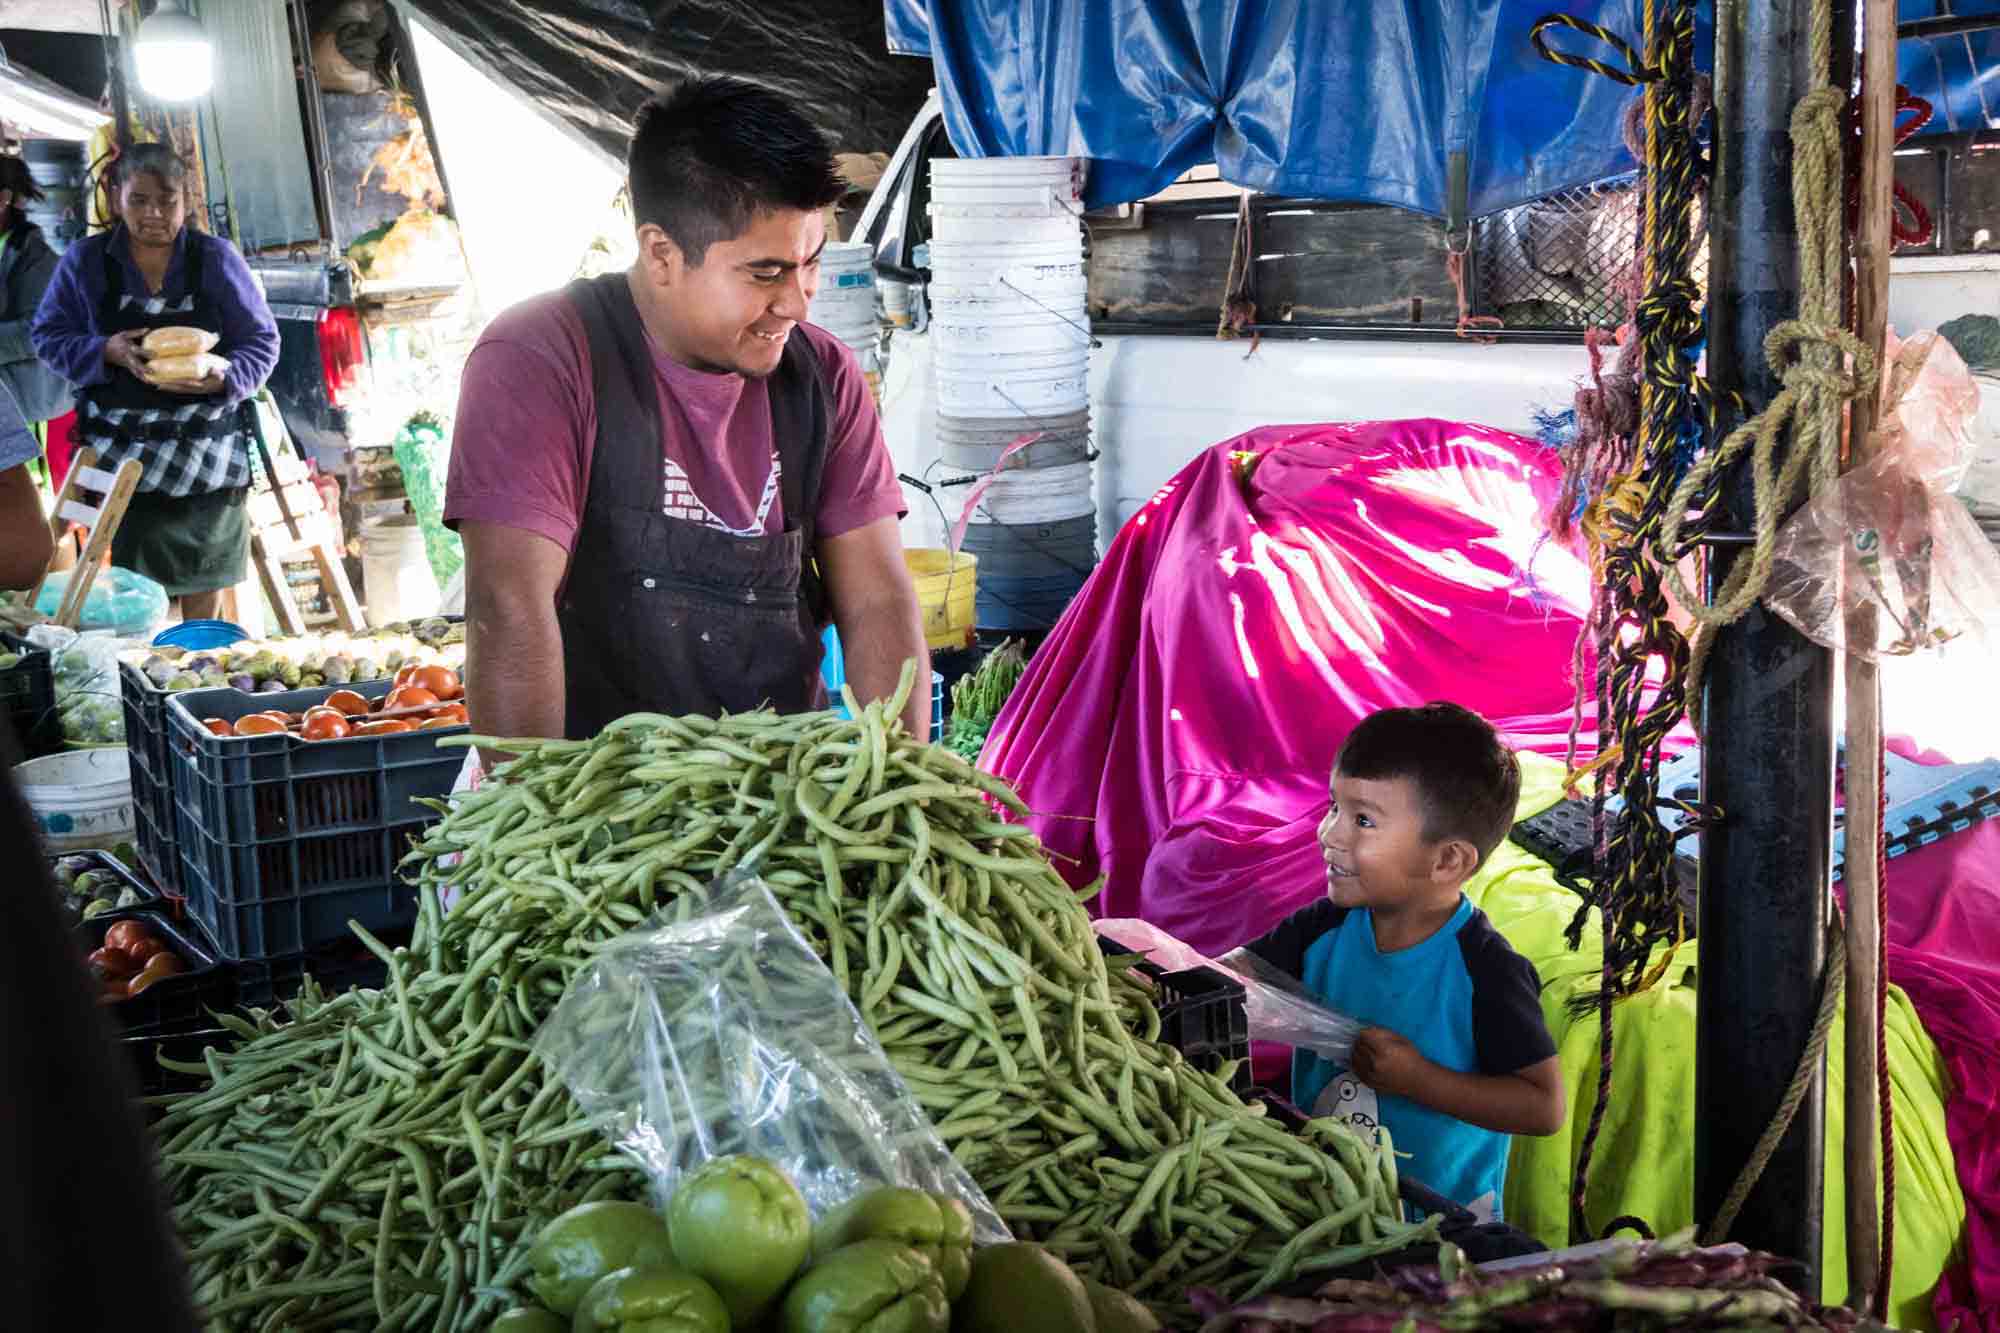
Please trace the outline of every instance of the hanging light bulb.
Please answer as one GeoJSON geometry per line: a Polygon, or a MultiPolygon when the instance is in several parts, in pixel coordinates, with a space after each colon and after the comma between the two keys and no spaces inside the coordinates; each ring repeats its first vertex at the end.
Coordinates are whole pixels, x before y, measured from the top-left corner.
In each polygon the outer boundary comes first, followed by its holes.
{"type": "Polygon", "coordinates": [[[209,92],[212,82],[212,47],[200,22],[185,9],[184,0],[161,0],[153,13],[140,23],[134,47],[139,82],[148,94],[164,102],[188,102],[209,92]]]}

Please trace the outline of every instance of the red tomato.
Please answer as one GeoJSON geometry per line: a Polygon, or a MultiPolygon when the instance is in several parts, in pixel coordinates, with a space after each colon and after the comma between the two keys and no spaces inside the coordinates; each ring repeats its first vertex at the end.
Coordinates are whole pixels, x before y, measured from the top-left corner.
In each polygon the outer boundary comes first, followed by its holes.
{"type": "Polygon", "coordinates": [[[130,952],[132,944],[151,935],[151,931],[141,922],[136,920],[121,920],[110,925],[106,931],[103,942],[105,948],[114,949],[130,952]]]}
{"type": "Polygon", "coordinates": [[[458,673],[443,665],[423,666],[414,676],[411,683],[429,691],[441,702],[460,698],[463,693],[462,683],[458,673]]]}
{"type": "Polygon", "coordinates": [[[235,734],[240,737],[286,733],[288,728],[285,722],[267,713],[251,714],[239,720],[236,725],[235,734]]]}
{"type": "Polygon", "coordinates": [[[141,972],[157,956],[168,949],[165,943],[157,937],[149,934],[121,946],[141,972]]]}
{"type": "Polygon", "coordinates": [[[203,725],[213,734],[224,737],[231,737],[237,734],[235,726],[227,720],[217,717],[203,718],[203,725]]]}
{"type": "Polygon", "coordinates": [[[392,681],[392,693],[403,686],[410,683],[412,679],[421,668],[421,664],[414,662],[409,662],[400,667],[395,674],[392,681]]]}
{"type": "Polygon", "coordinates": [[[318,709],[308,714],[301,730],[301,737],[308,741],[320,741],[344,739],[352,734],[354,727],[346,716],[329,709],[318,709]]]}
{"type": "Polygon", "coordinates": [[[438,696],[428,689],[415,685],[408,685],[391,692],[385,707],[385,712],[400,709],[434,706],[440,702],[438,696]]]}
{"type": "Polygon", "coordinates": [[[441,707],[433,714],[433,718],[450,718],[454,726],[469,723],[468,711],[463,703],[454,702],[441,707]]]}
{"type": "Polygon", "coordinates": [[[424,720],[419,725],[420,730],[449,728],[464,725],[461,721],[445,714],[440,713],[424,720]]]}
{"type": "Polygon", "coordinates": [[[355,734],[363,736],[375,736],[407,732],[416,729],[408,719],[386,719],[361,724],[355,728],[355,734]]]}
{"type": "Polygon", "coordinates": [[[148,965],[126,983],[127,996],[136,996],[157,982],[185,972],[186,966],[177,956],[169,952],[162,952],[149,961],[148,965]]]}
{"type": "Polygon", "coordinates": [[[130,956],[121,949],[107,946],[97,949],[87,956],[87,962],[97,968],[108,978],[122,978],[134,973],[136,967],[130,956]]]}
{"type": "Polygon", "coordinates": [[[369,701],[357,692],[350,690],[336,690],[327,697],[323,706],[337,711],[347,717],[369,713],[369,701]]]}

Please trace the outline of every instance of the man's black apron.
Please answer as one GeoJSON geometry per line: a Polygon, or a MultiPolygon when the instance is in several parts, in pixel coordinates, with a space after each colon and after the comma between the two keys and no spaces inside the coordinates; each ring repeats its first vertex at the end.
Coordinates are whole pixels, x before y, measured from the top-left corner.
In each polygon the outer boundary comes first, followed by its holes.
{"type": "MultiPolygon", "coordinates": [[[[76,440],[97,450],[99,466],[112,471],[128,456],[141,462],[140,492],[175,497],[245,489],[251,483],[244,403],[164,392],[119,369],[103,382],[83,388],[78,394],[76,440]]],[[[104,287],[97,318],[97,331],[105,336],[179,325],[221,333],[221,318],[203,287],[203,245],[192,233],[183,237],[183,296],[173,301],[128,291],[122,266],[115,253],[121,236],[114,232],[102,248],[104,287]]]]}
{"type": "Polygon", "coordinates": [[[788,713],[824,707],[826,696],[820,673],[827,600],[813,564],[815,509],[830,436],[832,408],[816,354],[801,331],[789,337],[778,369],[766,380],[778,457],[784,531],[745,538],[665,514],[665,454],[653,357],[624,273],[573,283],[567,292],[587,331],[598,425],[583,517],[558,615],[565,663],[567,735],[586,738],[617,718],[636,711],[714,715],[771,706],[788,713]]]}

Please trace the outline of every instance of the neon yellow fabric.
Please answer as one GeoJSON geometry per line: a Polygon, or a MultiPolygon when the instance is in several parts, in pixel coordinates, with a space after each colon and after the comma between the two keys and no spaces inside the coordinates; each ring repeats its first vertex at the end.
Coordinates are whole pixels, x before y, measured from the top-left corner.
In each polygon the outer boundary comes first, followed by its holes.
{"type": "MultiPolygon", "coordinates": [[[[1693,1223],[1693,1138],[1696,998],[1691,976],[1699,946],[1682,945],[1660,986],[1619,1004],[1614,1014],[1614,1069],[1611,1102],[1596,1148],[1588,1197],[1588,1215],[1596,1226],[1623,1214],[1638,1215],[1662,1235],[1693,1223]]],[[[1544,1013],[1557,1042],[1569,1092],[1570,1122],[1555,1137],[1515,1139],[1504,1202],[1508,1221],[1554,1247],[1567,1243],[1570,1178],[1595,1099],[1598,1058],[1597,1018],[1571,1019],[1566,1001],[1594,987],[1601,961],[1601,930],[1593,919],[1577,953],[1568,951],[1563,936],[1578,899],[1557,883],[1548,864],[1505,843],[1467,887],[1468,895],[1542,975],[1544,1013]]],[[[1943,1121],[1947,1081],[1940,1055],[1902,991],[1891,988],[1887,1024],[1897,1149],[1896,1235],[1890,1319],[1901,1328],[1932,1329],[1931,1297],[1943,1268],[1962,1257],[1965,1207],[1943,1121]]],[[[1825,1300],[1845,1296],[1842,1055],[1838,1024],[1829,1048],[1826,1106],[1823,1266],[1825,1300]]],[[[1523,818],[1560,800],[1561,765],[1540,756],[1523,753],[1523,818]]]]}

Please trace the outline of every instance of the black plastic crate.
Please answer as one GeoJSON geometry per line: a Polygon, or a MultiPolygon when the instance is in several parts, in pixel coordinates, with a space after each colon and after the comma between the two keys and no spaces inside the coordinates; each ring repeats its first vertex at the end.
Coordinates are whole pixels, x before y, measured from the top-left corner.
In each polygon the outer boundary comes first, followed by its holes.
{"type": "MultiPolygon", "coordinates": [[[[1161,1040],[1177,1049],[1196,1067],[1214,1073],[1231,1060],[1237,1063],[1229,1085],[1241,1095],[1251,1087],[1250,1049],[1245,988],[1240,983],[1213,968],[1203,967],[1170,972],[1143,958],[1130,969],[1147,978],[1155,990],[1154,1003],[1161,1020],[1161,1040]]],[[[1107,957],[1125,957],[1140,952],[1099,935],[1098,944],[1107,957]]]]}
{"type": "Polygon", "coordinates": [[[15,762],[50,754],[62,749],[61,722],[56,712],[51,653],[11,633],[0,632],[0,652],[21,653],[21,660],[13,666],[0,670],[0,712],[6,713],[20,752],[15,762]]]}
{"type": "MultiPolygon", "coordinates": [[[[77,874],[90,873],[108,875],[115,885],[110,894],[99,892],[94,896],[115,899],[127,888],[139,894],[140,902],[123,909],[113,908],[118,912],[148,908],[164,911],[171,916],[179,916],[175,905],[162,902],[160,893],[111,852],[93,849],[58,854],[48,857],[52,875],[57,862],[71,863],[77,874]]],[[[66,901],[71,897],[58,886],[58,890],[66,901]]]]}
{"type": "MultiPolygon", "coordinates": [[[[196,1093],[210,1086],[210,1076],[170,1068],[160,1062],[161,1055],[182,1064],[202,1065],[206,1049],[225,1051],[233,1048],[240,1039],[236,1033],[226,1028],[207,1027],[183,1032],[131,1035],[120,1039],[118,1045],[131,1061],[142,1096],[153,1097],[196,1093]]],[[[149,1108],[149,1119],[164,1114],[167,1108],[149,1108]]]]}
{"type": "MultiPolygon", "coordinates": [[[[320,989],[333,995],[354,988],[379,989],[388,984],[387,964],[350,934],[346,939],[323,945],[302,954],[232,964],[236,980],[235,997],[238,1008],[269,1008],[295,997],[305,976],[309,974],[320,989]]],[[[388,947],[408,946],[412,931],[405,929],[377,935],[388,947]]]]}
{"type": "MultiPolygon", "coordinates": [[[[300,955],[317,945],[346,937],[350,917],[378,934],[413,924],[415,893],[397,880],[396,868],[415,834],[437,817],[416,800],[447,795],[463,762],[462,749],[437,747],[440,738],[465,732],[465,726],[313,743],[285,734],[245,737],[216,737],[199,719],[214,716],[230,721],[266,709],[295,714],[326,699],[335,686],[250,696],[232,689],[187,691],[168,701],[180,880],[191,914],[208,928],[223,956],[237,961],[300,955]]],[[[389,692],[391,681],[348,687],[373,700],[389,692]]]]}
{"type": "Polygon", "coordinates": [[[177,878],[176,834],[165,702],[171,695],[154,687],[133,663],[119,662],[121,706],[130,761],[132,795],[141,859],[149,873],[164,883],[177,878]]]}
{"type": "Polygon", "coordinates": [[[86,954],[101,947],[110,928],[119,921],[140,921],[188,965],[184,973],[158,981],[136,996],[103,1005],[128,1035],[172,1033],[212,1025],[209,1010],[228,1007],[233,997],[233,980],[228,971],[220,966],[214,952],[194,931],[172,920],[164,911],[143,908],[98,915],[78,927],[86,954]]]}

